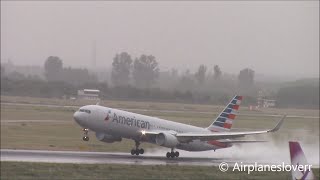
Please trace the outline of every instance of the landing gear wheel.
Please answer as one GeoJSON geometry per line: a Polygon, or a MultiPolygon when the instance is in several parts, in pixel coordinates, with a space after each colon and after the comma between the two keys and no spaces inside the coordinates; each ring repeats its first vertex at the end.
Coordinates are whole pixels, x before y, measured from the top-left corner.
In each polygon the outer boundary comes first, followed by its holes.
{"type": "Polygon", "coordinates": [[[173,152],[171,152],[170,155],[171,158],[174,158],[175,157],[175,153],[173,152]]]}
{"type": "Polygon", "coordinates": [[[89,141],[88,133],[89,129],[85,128],[83,130],[84,134],[83,141],[89,141]]]}
{"type": "Polygon", "coordinates": [[[178,151],[174,151],[174,148],[171,148],[171,152],[167,152],[166,157],[168,158],[172,157],[171,158],[179,157],[179,152],[178,151]]]}
{"type": "Polygon", "coordinates": [[[142,154],[144,154],[144,149],[139,149],[139,153],[142,154]]]}
{"type": "Polygon", "coordinates": [[[136,140],[135,141],[135,148],[131,150],[131,155],[137,155],[138,156],[140,154],[144,154],[144,149],[140,148],[142,149],[139,149],[140,142],[136,140]]]}
{"type": "Polygon", "coordinates": [[[175,157],[179,157],[179,152],[177,151],[173,154],[175,154],[175,157]]]}

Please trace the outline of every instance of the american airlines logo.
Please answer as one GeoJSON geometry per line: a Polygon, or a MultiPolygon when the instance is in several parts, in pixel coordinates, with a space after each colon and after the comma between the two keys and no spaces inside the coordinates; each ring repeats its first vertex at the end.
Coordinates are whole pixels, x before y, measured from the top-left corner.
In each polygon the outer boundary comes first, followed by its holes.
{"type": "MultiPolygon", "coordinates": [[[[139,128],[150,129],[150,123],[147,121],[139,120],[134,117],[135,118],[131,118],[123,116],[117,116],[115,112],[112,120],[112,122],[120,123],[118,124],[123,124],[129,126],[134,126],[139,128]]],[[[107,116],[106,119],[107,121],[107,117],[109,120],[109,116],[107,116]]]]}
{"type": "Polygon", "coordinates": [[[105,119],[105,121],[108,121],[109,119],[109,115],[108,113],[105,119]]]}

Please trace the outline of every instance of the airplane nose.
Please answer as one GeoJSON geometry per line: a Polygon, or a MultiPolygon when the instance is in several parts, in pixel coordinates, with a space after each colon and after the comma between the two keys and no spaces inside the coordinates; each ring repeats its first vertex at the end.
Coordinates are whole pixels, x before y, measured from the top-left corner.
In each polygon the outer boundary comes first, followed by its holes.
{"type": "Polygon", "coordinates": [[[87,125],[87,118],[88,118],[86,113],[78,111],[74,113],[73,116],[74,119],[76,123],[83,127],[87,127],[88,123],[87,125]]]}
{"type": "Polygon", "coordinates": [[[73,116],[74,120],[78,123],[82,123],[79,121],[81,121],[80,114],[79,112],[75,112],[73,116]]]}

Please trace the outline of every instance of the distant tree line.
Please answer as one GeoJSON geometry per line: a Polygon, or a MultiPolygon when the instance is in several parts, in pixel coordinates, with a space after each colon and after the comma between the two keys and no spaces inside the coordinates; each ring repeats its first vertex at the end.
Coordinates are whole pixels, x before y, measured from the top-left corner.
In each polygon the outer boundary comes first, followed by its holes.
{"type": "MultiPolygon", "coordinates": [[[[195,72],[188,70],[181,72],[174,68],[165,71],[161,71],[156,58],[152,55],[144,55],[134,58],[128,52],[122,52],[114,56],[112,63],[112,68],[110,74],[110,82],[103,81],[99,81],[95,74],[85,69],[68,67],[64,67],[62,59],[55,56],[51,56],[46,59],[43,66],[45,79],[37,76],[26,76],[18,71],[6,72],[5,68],[1,65],[1,94],[6,95],[25,96],[67,98],[77,95],[77,90],[82,89],[100,89],[102,99],[114,99],[133,100],[177,102],[188,103],[217,104],[226,103],[230,98],[236,94],[240,94],[245,96],[244,105],[252,105],[256,104],[257,96],[259,89],[254,81],[255,71],[249,68],[242,69],[237,76],[224,73],[218,65],[214,65],[212,68],[203,64],[199,66],[195,72]]],[[[284,86],[272,94],[277,102],[277,107],[292,107],[319,108],[319,86],[309,85],[297,86],[284,86]]]]}
{"type": "Polygon", "coordinates": [[[197,71],[193,73],[188,69],[184,72],[180,73],[174,68],[168,71],[160,71],[159,63],[153,55],[144,55],[144,54],[137,58],[132,58],[130,54],[126,52],[122,52],[113,58],[111,77],[111,85],[116,87],[133,86],[140,89],[157,88],[176,91],[182,91],[184,92],[189,91],[196,94],[203,93],[210,93],[214,91],[220,93],[230,94],[239,93],[246,95],[254,96],[258,93],[254,83],[254,72],[252,69],[246,68],[240,71],[238,77],[226,77],[218,65],[214,65],[213,70],[203,64],[198,67],[197,71]]]}
{"type": "Polygon", "coordinates": [[[69,68],[64,68],[63,66],[63,62],[59,57],[53,56],[49,56],[45,62],[44,67],[46,80],[49,82],[63,82],[68,83],[74,85],[79,85],[83,84],[87,82],[97,82],[97,78],[94,74],[89,74],[89,72],[87,69],[75,68],[67,67],[69,68]]]}
{"type": "Polygon", "coordinates": [[[112,84],[117,87],[127,86],[133,83],[137,87],[142,89],[154,87],[157,79],[159,75],[159,67],[155,57],[151,55],[142,55],[138,58],[133,61],[130,55],[126,51],[116,55],[113,60],[111,76],[112,84]]]}
{"type": "Polygon", "coordinates": [[[218,94],[214,96],[207,95],[203,94],[194,94],[189,91],[184,92],[163,90],[159,88],[140,89],[133,86],[111,87],[104,83],[99,82],[91,83],[87,83],[80,85],[75,85],[60,81],[55,81],[49,82],[44,80],[38,79],[30,79],[26,77],[19,79],[13,79],[6,77],[2,77],[1,82],[1,95],[22,96],[38,97],[55,98],[64,98],[76,97],[77,93],[77,90],[82,89],[88,88],[99,89],[101,92],[101,98],[104,99],[135,100],[142,101],[150,101],[155,100],[165,102],[172,102],[195,103],[204,103],[217,104],[224,103],[226,99],[231,98],[224,94],[218,94]]]}

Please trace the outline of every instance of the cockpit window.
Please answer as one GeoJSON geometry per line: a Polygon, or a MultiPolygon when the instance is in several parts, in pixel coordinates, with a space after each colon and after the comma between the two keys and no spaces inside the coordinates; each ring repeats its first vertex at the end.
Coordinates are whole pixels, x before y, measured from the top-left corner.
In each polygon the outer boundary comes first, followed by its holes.
{"type": "Polygon", "coordinates": [[[90,114],[92,112],[90,110],[84,109],[79,109],[80,112],[84,112],[90,114]]]}

